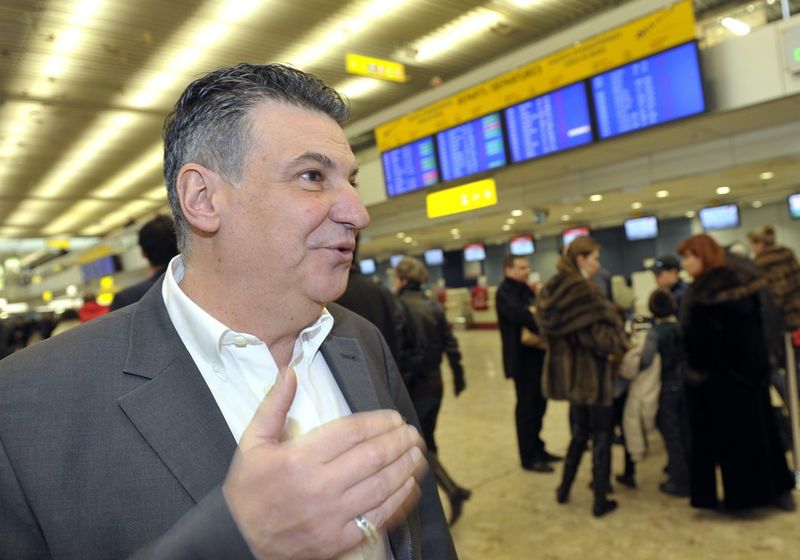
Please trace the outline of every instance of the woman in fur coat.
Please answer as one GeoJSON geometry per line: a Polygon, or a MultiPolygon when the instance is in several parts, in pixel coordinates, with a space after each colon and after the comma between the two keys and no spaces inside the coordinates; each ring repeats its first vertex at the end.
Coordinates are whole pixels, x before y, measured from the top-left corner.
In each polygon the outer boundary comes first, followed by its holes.
{"type": "Polygon", "coordinates": [[[761,310],[767,296],[765,279],[749,269],[726,262],[723,249],[708,235],[702,234],[685,239],[678,247],[685,269],[695,280],[684,296],[681,319],[687,360],[686,377],[691,430],[690,489],[692,507],[718,508],[716,465],[720,466],[724,493],[724,505],[728,510],[770,505],[790,510],[795,508],[790,491],[794,484],[781,443],[768,392],[770,364],[761,310]]]}
{"type": "Polygon", "coordinates": [[[763,273],[776,304],[780,312],[784,329],[790,331],[800,328],[800,266],[794,254],[789,248],[777,245],[775,231],[772,226],[766,225],[758,228],[748,234],[749,241],[755,255],[755,263],[763,273]]]}
{"type": "Polygon", "coordinates": [[[565,461],[561,485],[557,490],[557,502],[566,503],[583,453],[590,437],[592,439],[594,504],[593,513],[598,517],[616,509],[616,501],[608,500],[612,427],[613,369],[612,356],[621,357],[626,348],[626,340],[622,318],[616,306],[604,296],[590,280],[600,269],[599,244],[590,237],[580,237],[573,241],[558,261],[557,274],[548,281],[540,293],[537,313],[540,326],[548,345],[543,374],[543,390],[546,398],[570,401],[576,423],[565,461]]]}

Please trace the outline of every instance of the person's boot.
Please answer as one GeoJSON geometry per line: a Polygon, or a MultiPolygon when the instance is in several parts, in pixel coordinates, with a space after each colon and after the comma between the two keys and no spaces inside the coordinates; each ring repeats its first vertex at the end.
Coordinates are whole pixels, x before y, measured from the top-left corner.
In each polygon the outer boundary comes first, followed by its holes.
{"type": "Polygon", "coordinates": [[[593,450],[592,457],[593,461],[594,497],[593,513],[595,517],[600,517],[612,511],[617,508],[617,502],[606,498],[608,491],[607,486],[610,474],[610,463],[611,441],[610,434],[595,434],[593,442],[593,450]]]}
{"type": "Polygon", "coordinates": [[[586,438],[576,433],[571,440],[564,462],[564,466],[561,483],[556,492],[557,502],[562,504],[568,502],[569,493],[574,480],[583,454],[586,448],[586,438]]]}
{"type": "Polygon", "coordinates": [[[619,483],[632,489],[636,489],[635,472],[635,464],[631,456],[626,449],[625,456],[625,468],[623,474],[619,475],[615,477],[619,483]]]}
{"type": "Polygon", "coordinates": [[[449,523],[452,525],[460,518],[463,507],[463,503],[471,497],[471,491],[458,485],[450,476],[441,463],[435,453],[429,453],[429,459],[431,468],[434,474],[435,479],[445,492],[450,503],[451,515],[449,523]]]}

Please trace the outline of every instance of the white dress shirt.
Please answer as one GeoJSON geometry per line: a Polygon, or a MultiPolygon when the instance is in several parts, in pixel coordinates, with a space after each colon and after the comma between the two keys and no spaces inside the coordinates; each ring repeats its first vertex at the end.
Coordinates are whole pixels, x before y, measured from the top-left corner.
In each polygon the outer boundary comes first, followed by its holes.
{"type": "MultiPolygon", "coordinates": [[[[188,297],[178,285],[184,278],[185,269],[182,256],[178,255],[169,263],[162,287],[162,296],[171,320],[179,336],[189,352],[219,407],[237,443],[253,417],[260,402],[276,381],[279,371],[267,345],[254,335],[233,331],[213,317],[188,297]]],[[[321,345],[333,327],[334,318],[324,308],[318,319],[301,331],[295,341],[290,365],[297,374],[297,392],[287,416],[283,439],[292,439],[330,421],[352,413],[320,350],[321,345]]],[[[384,534],[383,546],[368,547],[364,545],[340,558],[349,560],[382,560],[392,557],[387,538],[384,534]]]]}

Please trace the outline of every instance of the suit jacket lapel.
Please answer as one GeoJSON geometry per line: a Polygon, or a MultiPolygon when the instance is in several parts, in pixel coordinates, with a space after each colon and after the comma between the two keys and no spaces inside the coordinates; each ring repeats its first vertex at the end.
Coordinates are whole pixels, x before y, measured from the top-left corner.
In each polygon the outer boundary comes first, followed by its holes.
{"type": "MultiPolygon", "coordinates": [[[[343,394],[352,412],[359,412],[396,407],[390,402],[381,403],[376,388],[375,372],[370,372],[360,344],[356,339],[330,335],[320,349],[343,394]]],[[[413,550],[408,522],[406,521],[393,529],[388,535],[392,550],[397,560],[411,560],[413,550]]]]}
{"type": "Polygon", "coordinates": [[[329,336],[320,349],[352,412],[375,410],[381,408],[376,391],[373,376],[368,370],[360,344],[354,339],[335,336],[329,336]]]}
{"type": "Polygon", "coordinates": [[[195,501],[199,501],[222,482],[236,448],[236,443],[214,398],[170,321],[161,297],[161,281],[139,302],[131,315],[131,344],[123,372],[150,380],[119,399],[118,403],[143,437],[195,501]]]}

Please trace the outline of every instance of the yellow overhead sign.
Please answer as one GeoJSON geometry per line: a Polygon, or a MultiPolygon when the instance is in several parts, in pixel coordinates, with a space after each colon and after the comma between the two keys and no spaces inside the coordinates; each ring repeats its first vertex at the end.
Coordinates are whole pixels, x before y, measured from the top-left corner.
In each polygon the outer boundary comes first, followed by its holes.
{"type": "Polygon", "coordinates": [[[696,32],[693,6],[691,0],[684,0],[662,10],[564,49],[544,58],[476,86],[376,128],[375,134],[378,150],[384,151],[542,94],[671,47],[693,40],[696,32]]]}
{"type": "Polygon", "coordinates": [[[49,248],[60,249],[70,249],[70,239],[66,238],[51,238],[53,239],[48,239],[46,243],[49,248]]]}
{"type": "Polygon", "coordinates": [[[497,194],[495,180],[490,178],[470,183],[460,186],[428,194],[426,198],[427,215],[430,219],[491,206],[497,204],[497,194]]]}
{"type": "Polygon", "coordinates": [[[384,80],[402,83],[406,82],[406,76],[405,67],[403,64],[387,60],[364,56],[352,53],[346,54],[346,71],[351,74],[361,75],[384,80]]]}
{"type": "Polygon", "coordinates": [[[79,264],[81,265],[90,263],[98,259],[112,254],[111,248],[107,245],[100,245],[89,249],[80,254],[77,259],[79,264]]]}

